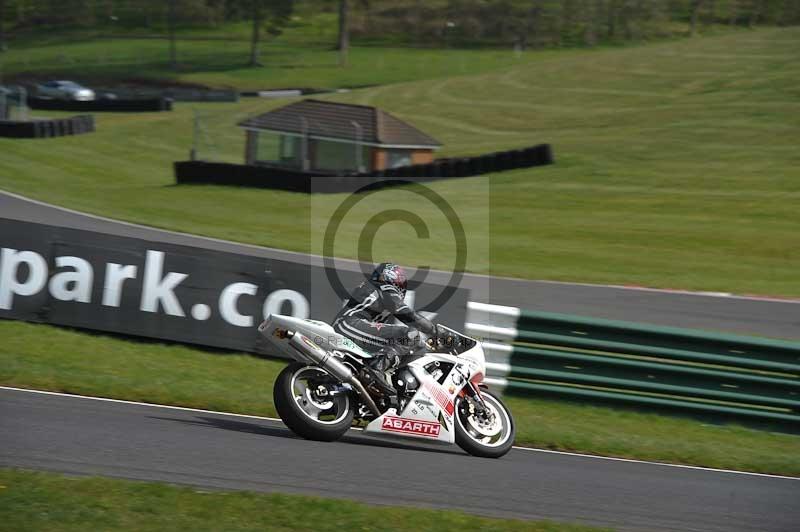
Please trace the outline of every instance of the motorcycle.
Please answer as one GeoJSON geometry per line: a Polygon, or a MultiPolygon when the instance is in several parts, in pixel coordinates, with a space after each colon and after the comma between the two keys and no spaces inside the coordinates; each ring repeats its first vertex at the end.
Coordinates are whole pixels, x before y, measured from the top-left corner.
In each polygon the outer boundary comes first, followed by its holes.
{"type": "Polygon", "coordinates": [[[390,375],[398,396],[388,398],[373,384],[362,370],[373,356],[324,322],[281,315],[271,315],[258,327],[259,331],[275,350],[294,360],[278,376],[274,386],[274,402],[281,419],[296,434],[307,439],[332,442],[344,435],[355,422],[365,425],[363,430],[372,435],[384,437],[401,437],[455,444],[474,456],[497,458],[506,454],[513,445],[515,433],[514,419],[500,398],[489,392],[483,381],[485,370],[485,356],[479,341],[437,324],[437,336],[424,338],[420,348],[390,375]]]}

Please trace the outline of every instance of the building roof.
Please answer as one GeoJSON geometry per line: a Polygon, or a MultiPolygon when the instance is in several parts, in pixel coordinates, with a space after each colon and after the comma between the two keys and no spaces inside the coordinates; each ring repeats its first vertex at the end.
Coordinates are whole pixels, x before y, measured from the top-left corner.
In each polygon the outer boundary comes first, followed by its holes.
{"type": "Polygon", "coordinates": [[[375,107],[317,100],[305,99],[245,120],[239,123],[241,127],[299,134],[307,134],[311,137],[338,139],[385,146],[407,146],[433,148],[441,146],[440,142],[407,123],[375,107]]]}

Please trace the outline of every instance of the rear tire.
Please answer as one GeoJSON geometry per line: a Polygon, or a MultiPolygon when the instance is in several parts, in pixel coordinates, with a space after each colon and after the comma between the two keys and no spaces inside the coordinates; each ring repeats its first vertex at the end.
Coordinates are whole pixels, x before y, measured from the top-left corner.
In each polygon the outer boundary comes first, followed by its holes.
{"type": "MultiPolygon", "coordinates": [[[[314,419],[312,414],[300,407],[303,402],[307,403],[310,398],[305,389],[298,395],[298,379],[304,375],[317,373],[325,376],[325,371],[318,367],[296,362],[286,367],[278,376],[274,385],[273,396],[276,409],[280,417],[290,430],[302,437],[310,440],[323,441],[335,441],[345,434],[351,426],[354,416],[354,408],[352,399],[346,395],[337,396],[328,402],[334,405],[330,409],[338,408],[342,411],[335,413],[335,419],[325,421],[314,419]]],[[[314,411],[313,404],[310,410],[314,411]]]]}
{"type": "Polygon", "coordinates": [[[457,445],[470,454],[479,457],[498,458],[509,452],[513,445],[515,436],[515,427],[513,419],[508,409],[501,399],[488,391],[482,390],[481,395],[487,405],[493,412],[496,422],[482,424],[482,420],[474,414],[470,415],[466,410],[466,405],[462,403],[465,399],[458,399],[455,405],[455,440],[457,445]],[[497,434],[493,436],[486,436],[494,431],[497,430],[497,434]]]}

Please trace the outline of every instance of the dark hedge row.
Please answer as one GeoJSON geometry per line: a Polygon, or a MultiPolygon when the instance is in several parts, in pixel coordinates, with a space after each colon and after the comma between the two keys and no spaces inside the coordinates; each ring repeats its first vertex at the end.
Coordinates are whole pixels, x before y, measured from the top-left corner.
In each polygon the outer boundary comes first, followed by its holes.
{"type": "Polygon", "coordinates": [[[80,115],[62,119],[42,120],[20,121],[0,121],[0,137],[23,138],[46,138],[89,133],[95,131],[94,117],[91,115],[80,115]]]}
{"type": "Polygon", "coordinates": [[[337,175],[329,173],[305,172],[271,167],[197,161],[184,161],[173,163],[177,184],[216,184],[274,189],[310,193],[336,193],[396,186],[413,182],[427,182],[442,179],[464,177],[515,169],[551,164],[553,160],[552,151],[549,145],[544,144],[525,149],[493,153],[475,157],[451,159],[440,159],[428,164],[407,166],[366,174],[337,175]]]}

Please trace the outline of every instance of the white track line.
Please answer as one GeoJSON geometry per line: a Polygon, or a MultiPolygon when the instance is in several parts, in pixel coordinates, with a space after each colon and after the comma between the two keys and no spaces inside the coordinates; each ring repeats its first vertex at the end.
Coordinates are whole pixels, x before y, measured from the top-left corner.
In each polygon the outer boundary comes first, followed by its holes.
{"type": "MultiPolygon", "coordinates": [[[[549,280],[537,280],[534,282],[553,284],[617,289],[631,291],[639,291],[669,294],[734,299],[781,303],[800,304],[800,299],[752,295],[742,295],[725,292],[694,291],[679,289],[651,288],[653,287],[608,284],[598,284],[549,280]]],[[[507,278],[503,277],[502,279],[515,280],[521,279],[507,278]]]]}
{"type": "Polygon", "coordinates": [[[624,458],[593,455],[553,450],[514,446],[514,449],[571,456],[591,458],[614,461],[635,463],[696,470],[712,472],[726,473],[762,477],[800,481],[800,477],[795,477],[734,470],[721,469],[698,466],[685,465],[624,458]]]}
{"type": "MultiPolygon", "coordinates": [[[[102,221],[145,230],[198,239],[219,243],[243,247],[256,250],[283,253],[300,257],[307,257],[309,254],[260,246],[199,235],[176,231],[119,220],[76,210],[47,203],[1,189],[0,193],[17,199],[23,201],[72,214],[102,221]]],[[[356,263],[358,262],[348,259],[337,259],[335,260],[342,260],[356,263]]]]}
{"type": "MultiPolygon", "coordinates": [[[[321,255],[303,253],[255,245],[165,229],[119,220],[80,211],[52,204],[0,189],[1,193],[19,200],[77,215],[106,222],[157,232],[247,248],[255,250],[286,254],[300,258],[313,257],[322,261],[321,255]]],[[[528,281],[532,282],[614,289],[632,291],[642,291],[669,294],[748,300],[781,303],[789,303],[800,304],[800,299],[785,299],[766,296],[746,295],[740,295],[722,292],[710,292],[655,288],[609,284],[599,284],[546,280],[525,279],[501,276],[495,276],[473,273],[469,273],[465,275],[480,278],[505,280],[514,281],[528,281]]],[[[345,262],[355,265],[361,264],[355,260],[337,257],[335,262],[345,262]]],[[[448,273],[435,270],[430,270],[439,273],[448,273]]]]}
{"type": "Polygon", "coordinates": [[[133,401],[110,398],[83,395],[23,388],[0,386],[0,390],[6,390],[48,395],[108,402],[160,408],[193,412],[214,414],[264,420],[275,421],[281,422],[280,418],[274,418],[262,416],[250,415],[219,411],[206,410],[194,408],[133,401]]]}
{"type": "MultiPolygon", "coordinates": [[[[796,477],[723,469],[668,463],[585,454],[528,447],[514,446],[513,448],[518,450],[570,456],[585,458],[643,464],[658,466],[722,473],[792,480],[800,480],[800,477],[796,477]]],[[[124,400],[40,390],[4,386],[0,386],[0,390],[6,390],[47,395],[84,399],[99,401],[168,409],[254,419],[283,422],[278,418],[234,413],[151,403],[124,400]]]]}

